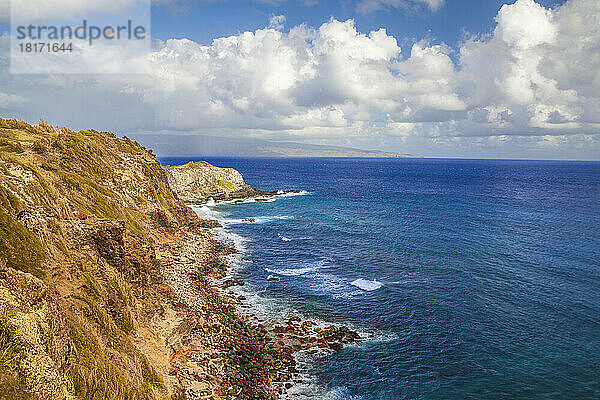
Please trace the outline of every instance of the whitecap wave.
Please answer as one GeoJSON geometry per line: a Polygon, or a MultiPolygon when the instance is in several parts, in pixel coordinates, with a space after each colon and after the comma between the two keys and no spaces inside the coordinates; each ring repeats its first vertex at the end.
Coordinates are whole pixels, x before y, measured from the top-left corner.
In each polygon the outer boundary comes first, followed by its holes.
{"type": "Polygon", "coordinates": [[[278,234],[278,237],[283,241],[290,241],[293,239],[280,235],[282,234],[278,234]]]}
{"type": "Polygon", "coordinates": [[[297,268],[272,269],[268,268],[265,269],[267,272],[279,275],[290,276],[299,276],[315,272],[329,265],[331,261],[323,259],[318,261],[301,266],[297,268]]]}
{"type": "Polygon", "coordinates": [[[349,391],[346,387],[337,387],[328,391],[326,395],[323,398],[323,400],[363,400],[362,396],[352,396],[349,391]]]}
{"type": "Polygon", "coordinates": [[[313,291],[318,294],[336,298],[336,299],[349,298],[360,293],[360,292],[356,290],[354,291],[350,289],[346,280],[333,274],[321,273],[316,273],[311,277],[311,281],[308,283],[308,287],[313,291]]]}
{"type": "Polygon", "coordinates": [[[218,220],[219,222],[223,222],[223,214],[219,211],[209,207],[206,205],[199,206],[193,205],[195,206],[191,206],[192,210],[197,214],[199,218],[203,219],[207,219],[218,220]]]}
{"type": "Polygon", "coordinates": [[[357,287],[364,291],[373,291],[378,289],[384,286],[380,281],[374,280],[371,281],[360,278],[353,281],[351,284],[352,285],[357,287]]]}
{"type": "Polygon", "coordinates": [[[297,268],[281,269],[277,270],[273,269],[265,269],[265,271],[279,275],[288,276],[299,276],[314,272],[321,268],[320,266],[309,266],[307,267],[297,268]]]}
{"type": "Polygon", "coordinates": [[[314,263],[293,268],[285,268],[277,269],[265,268],[265,271],[271,274],[293,277],[301,277],[308,280],[305,287],[313,292],[335,298],[350,298],[361,295],[362,293],[376,290],[385,285],[375,280],[371,281],[362,279],[358,279],[350,283],[346,279],[333,274],[321,270],[330,266],[330,260],[321,260],[314,263]]]}
{"type": "Polygon", "coordinates": [[[217,228],[212,231],[215,233],[215,238],[220,241],[233,244],[234,248],[240,253],[244,253],[246,250],[246,243],[250,240],[242,236],[232,232],[228,231],[223,228],[217,228]]]}
{"type": "Polygon", "coordinates": [[[311,193],[310,192],[303,190],[302,190],[298,192],[289,192],[281,191],[281,190],[277,192],[276,197],[288,197],[299,196],[308,195],[311,193]]]}
{"type": "Polygon", "coordinates": [[[222,200],[216,201],[211,197],[204,205],[210,207],[224,205],[239,204],[243,204],[263,202],[273,202],[277,200],[277,198],[284,198],[289,197],[309,195],[310,192],[303,190],[296,192],[287,192],[280,190],[276,194],[237,199],[226,200],[222,200]]]}
{"type": "Polygon", "coordinates": [[[312,264],[295,268],[274,269],[266,268],[266,272],[280,276],[285,276],[306,279],[305,288],[316,294],[323,295],[335,298],[350,298],[363,293],[359,290],[352,290],[345,279],[329,273],[321,272],[322,269],[328,267],[327,261],[322,261],[312,264]]]}
{"type": "Polygon", "coordinates": [[[269,196],[271,197],[264,196],[260,196],[258,197],[246,198],[242,199],[224,200],[222,200],[215,204],[212,205],[220,206],[218,205],[237,204],[244,204],[262,202],[273,202],[276,200],[275,196],[269,196]]]}
{"type": "MultiPolygon", "coordinates": [[[[277,194],[269,196],[260,196],[241,199],[223,200],[219,201],[216,205],[229,204],[244,204],[262,202],[273,202],[277,200],[277,198],[282,198],[298,196],[303,196],[311,193],[303,190],[298,192],[290,192],[278,191],[277,194]]],[[[211,206],[215,205],[214,200],[213,203],[207,205],[211,206]]]]}
{"type": "Polygon", "coordinates": [[[284,236],[278,233],[278,237],[283,241],[295,241],[306,240],[310,240],[313,238],[309,236],[303,237],[292,237],[284,236]]]}
{"type": "Polygon", "coordinates": [[[359,332],[364,341],[360,345],[364,344],[373,343],[386,343],[395,341],[400,339],[399,335],[393,332],[387,331],[381,331],[377,330],[377,331],[368,331],[359,332]]]}

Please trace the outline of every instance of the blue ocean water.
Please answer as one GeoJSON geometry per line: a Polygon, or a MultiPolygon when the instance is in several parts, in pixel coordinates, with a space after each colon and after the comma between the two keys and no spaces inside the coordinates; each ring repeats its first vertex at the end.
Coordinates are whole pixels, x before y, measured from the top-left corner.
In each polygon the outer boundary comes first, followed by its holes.
{"type": "MultiPolygon", "coordinates": [[[[244,266],[238,273],[262,298],[280,300],[303,314],[328,321],[349,324],[363,332],[376,332],[376,338],[313,361],[314,380],[330,399],[600,399],[600,163],[567,162],[412,159],[206,159],[217,166],[238,168],[249,184],[262,189],[303,189],[310,193],[304,196],[282,197],[273,202],[215,206],[227,222],[227,229],[247,239],[244,266]],[[247,217],[257,217],[257,223],[241,223],[247,217]],[[280,277],[280,281],[267,281],[269,275],[280,277]]],[[[163,164],[180,164],[190,160],[163,159],[163,164]]]]}

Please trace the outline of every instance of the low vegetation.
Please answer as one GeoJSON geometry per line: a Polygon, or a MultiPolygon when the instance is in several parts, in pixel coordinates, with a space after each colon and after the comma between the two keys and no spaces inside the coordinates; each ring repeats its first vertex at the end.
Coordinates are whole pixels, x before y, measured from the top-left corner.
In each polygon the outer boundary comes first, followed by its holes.
{"type": "Polygon", "coordinates": [[[11,324],[9,320],[9,315],[0,317],[0,389],[0,399],[12,400],[31,399],[31,395],[27,390],[23,377],[23,372],[20,365],[26,356],[24,343],[17,337],[17,327],[11,324]]]}
{"type": "Polygon", "coordinates": [[[17,221],[15,217],[2,207],[0,210],[0,258],[5,260],[7,266],[42,277],[44,273],[41,266],[45,253],[41,243],[30,231],[17,221]]]}
{"type": "Polygon", "coordinates": [[[137,143],[126,138],[120,139],[109,133],[91,130],[78,132],[42,123],[34,126],[18,120],[0,119],[0,399],[16,400],[34,398],[41,393],[59,399],[66,393],[88,400],[121,399],[130,400],[161,399],[167,397],[167,388],[161,376],[135,344],[136,332],[160,306],[158,290],[151,283],[160,281],[161,277],[149,251],[151,240],[148,236],[149,212],[160,208],[170,219],[169,210],[181,204],[169,188],[163,171],[155,157],[137,143]],[[37,363],[25,362],[29,351],[42,357],[43,373],[37,363]],[[18,328],[18,321],[36,321],[18,328]],[[44,377],[44,373],[61,378],[56,381],[44,377]]]}

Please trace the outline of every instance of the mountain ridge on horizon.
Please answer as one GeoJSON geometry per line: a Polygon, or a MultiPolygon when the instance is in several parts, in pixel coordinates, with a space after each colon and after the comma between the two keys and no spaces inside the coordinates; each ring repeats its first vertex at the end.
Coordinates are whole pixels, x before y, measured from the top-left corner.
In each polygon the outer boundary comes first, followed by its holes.
{"type": "Polygon", "coordinates": [[[201,135],[169,135],[150,134],[146,135],[134,135],[130,136],[146,147],[151,149],[160,157],[183,157],[187,156],[204,157],[226,156],[299,158],[304,157],[351,157],[398,158],[413,158],[422,156],[392,152],[387,152],[379,150],[365,150],[350,147],[308,144],[293,142],[283,142],[244,138],[229,138],[201,135]]]}

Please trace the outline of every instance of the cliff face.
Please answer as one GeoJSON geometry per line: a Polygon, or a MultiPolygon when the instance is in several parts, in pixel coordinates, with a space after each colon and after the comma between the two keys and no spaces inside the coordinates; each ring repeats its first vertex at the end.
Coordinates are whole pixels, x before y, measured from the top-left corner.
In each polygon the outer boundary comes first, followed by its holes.
{"type": "Polygon", "coordinates": [[[258,193],[245,183],[241,174],[233,168],[219,168],[205,162],[196,162],[178,166],[165,167],[167,178],[170,186],[177,194],[180,199],[187,203],[202,203],[207,201],[211,197],[216,200],[220,200],[252,196],[258,193]]]}
{"type": "MultiPolygon", "coordinates": [[[[168,175],[151,153],[129,139],[120,139],[109,133],[90,131],[76,132],[43,124],[33,126],[21,121],[0,119],[0,399],[193,399],[200,398],[229,399],[272,398],[271,384],[276,373],[273,352],[265,347],[268,340],[234,312],[233,304],[210,285],[209,278],[223,275],[230,249],[214,241],[208,229],[215,223],[201,220],[169,189],[168,179],[186,182],[185,187],[191,187],[188,199],[194,201],[202,196],[226,196],[238,190],[248,190],[240,175],[231,170],[209,173],[210,179],[202,182],[182,169],[173,168],[168,175]]],[[[193,168],[212,171],[209,165],[202,164],[193,168]]]]}

